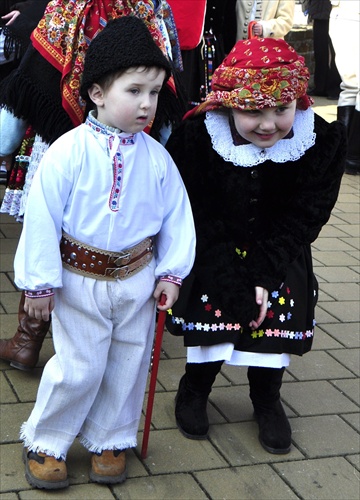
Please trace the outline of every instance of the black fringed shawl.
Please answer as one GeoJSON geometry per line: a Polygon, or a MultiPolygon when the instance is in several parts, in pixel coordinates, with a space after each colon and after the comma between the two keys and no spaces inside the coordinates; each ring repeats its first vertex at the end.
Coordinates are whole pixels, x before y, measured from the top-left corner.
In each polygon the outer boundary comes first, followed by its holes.
{"type": "Polygon", "coordinates": [[[21,13],[11,25],[2,28],[6,36],[4,50],[6,58],[14,49],[16,57],[15,61],[0,66],[0,107],[5,107],[17,117],[25,120],[32,125],[34,130],[47,142],[51,143],[58,137],[72,128],[72,124],[67,114],[62,108],[60,92],[60,82],[61,74],[44,59],[30,44],[30,35],[37,25],[43,14],[48,2],[43,0],[33,0],[25,3],[21,13]]]}
{"type": "Polygon", "coordinates": [[[61,135],[74,127],[68,115],[63,108],[61,102],[60,83],[61,73],[49,63],[30,45],[22,59],[19,67],[0,83],[0,106],[9,109],[16,117],[21,118],[31,124],[36,133],[40,135],[45,142],[51,143],[61,135]]]}
{"type": "MultiPolygon", "coordinates": [[[[26,2],[23,7],[19,16],[15,20],[14,22],[7,26],[3,25],[0,29],[5,36],[4,45],[4,55],[6,59],[10,58],[11,54],[15,53],[15,59],[20,60],[24,54],[30,42],[30,38],[31,32],[35,29],[43,14],[48,1],[42,0],[33,0],[35,1],[26,2]]],[[[12,7],[16,9],[16,5],[12,7]]]]}

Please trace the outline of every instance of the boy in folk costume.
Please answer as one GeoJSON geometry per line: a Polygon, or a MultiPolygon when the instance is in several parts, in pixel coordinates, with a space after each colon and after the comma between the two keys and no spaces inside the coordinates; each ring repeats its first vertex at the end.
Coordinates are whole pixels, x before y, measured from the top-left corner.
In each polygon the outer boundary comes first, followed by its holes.
{"type": "Polygon", "coordinates": [[[91,43],[87,53],[81,87],[81,96],[95,105],[85,123],[70,131],[53,143],[45,154],[33,181],[22,233],[15,258],[15,279],[18,286],[26,291],[25,309],[29,315],[47,321],[52,310],[55,354],[45,366],[34,409],[21,429],[27,480],[37,488],[56,489],[68,486],[65,458],[76,435],[92,455],[91,480],[101,483],[119,483],[126,479],[125,450],[135,446],[151,352],[155,319],[155,304],[163,293],[167,301],[158,309],[167,309],[176,301],[182,280],[189,273],[194,259],[195,239],[191,210],[183,183],[172,159],[160,144],[143,131],[155,115],[158,94],[170,73],[170,66],[142,21],[132,16],[111,21],[91,43]]]}
{"type": "Polygon", "coordinates": [[[202,439],[207,437],[209,426],[206,407],[213,383],[224,361],[229,364],[248,367],[250,394],[259,428],[259,440],[268,453],[289,453],[291,444],[291,427],[280,401],[280,390],[285,367],[289,365],[291,354],[302,355],[311,349],[314,332],[314,310],[317,299],[317,282],[313,272],[310,246],[328,219],[337,198],[344,167],[345,147],[345,130],[340,122],[327,123],[312,111],[310,98],[306,95],[309,73],[301,56],[283,40],[267,39],[240,40],[214,73],[211,92],[203,103],[193,110],[169,139],[167,147],[179,168],[191,201],[197,237],[197,248],[194,266],[190,276],[186,279],[168,325],[172,333],[183,335],[188,350],[186,368],[178,389],[175,412],[177,425],[187,438],[202,439]]]}

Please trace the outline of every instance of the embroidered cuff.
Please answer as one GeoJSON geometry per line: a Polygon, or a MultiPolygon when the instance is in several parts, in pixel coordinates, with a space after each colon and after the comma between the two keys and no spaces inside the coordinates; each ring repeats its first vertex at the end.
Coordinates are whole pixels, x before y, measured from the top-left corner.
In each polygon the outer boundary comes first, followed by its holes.
{"type": "Polygon", "coordinates": [[[34,290],[36,291],[30,290],[25,290],[25,296],[29,298],[41,298],[48,297],[54,295],[54,291],[53,288],[47,288],[49,289],[39,290],[34,290]]]}
{"type": "Polygon", "coordinates": [[[180,287],[181,287],[182,283],[182,279],[179,277],[170,275],[160,276],[160,281],[164,281],[172,283],[180,287]]]}

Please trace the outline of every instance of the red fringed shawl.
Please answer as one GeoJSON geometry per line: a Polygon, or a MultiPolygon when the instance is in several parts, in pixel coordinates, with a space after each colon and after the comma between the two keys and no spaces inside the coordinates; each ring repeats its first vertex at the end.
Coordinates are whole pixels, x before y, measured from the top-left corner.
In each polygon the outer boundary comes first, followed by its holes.
{"type": "Polygon", "coordinates": [[[85,104],[79,96],[80,80],[84,65],[84,60],[87,48],[91,41],[106,25],[109,20],[123,16],[135,15],[143,20],[147,26],[153,38],[162,51],[166,54],[166,48],[160,31],[157,24],[152,2],[145,0],[141,2],[136,1],[108,0],[103,1],[99,0],[54,0],[48,3],[43,17],[31,36],[32,43],[39,53],[52,65],[59,70],[62,75],[61,82],[62,105],[75,126],[82,124],[85,104]]]}

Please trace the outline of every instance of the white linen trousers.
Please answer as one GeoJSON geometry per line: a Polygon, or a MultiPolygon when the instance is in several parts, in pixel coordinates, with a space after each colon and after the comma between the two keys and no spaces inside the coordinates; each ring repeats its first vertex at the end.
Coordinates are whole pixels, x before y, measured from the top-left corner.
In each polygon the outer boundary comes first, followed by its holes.
{"type": "Polygon", "coordinates": [[[21,438],[29,449],[65,459],[69,448],[78,434],[82,444],[90,451],[97,452],[107,449],[124,449],[136,446],[138,429],[144,396],[155,327],[155,302],[153,297],[155,261],[154,257],[146,268],[126,280],[103,281],[85,277],[64,269],[63,274],[63,288],[55,289],[55,306],[52,319],[55,354],[46,365],[40,382],[35,406],[28,420],[21,427],[21,438]]]}

